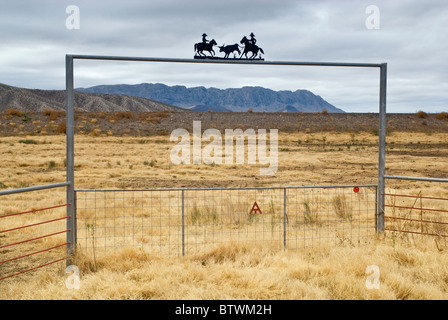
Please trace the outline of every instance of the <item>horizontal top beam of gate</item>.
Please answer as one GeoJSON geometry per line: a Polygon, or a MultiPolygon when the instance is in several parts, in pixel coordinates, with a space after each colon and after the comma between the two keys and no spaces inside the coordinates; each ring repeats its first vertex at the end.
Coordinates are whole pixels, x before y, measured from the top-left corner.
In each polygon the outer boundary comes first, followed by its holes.
{"type": "Polygon", "coordinates": [[[73,55],[66,55],[74,59],[95,60],[129,61],[156,62],[185,63],[201,63],[224,64],[243,64],[270,65],[301,66],[317,66],[350,67],[367,67],[378,68],[385,64],[383,63],[362,63],[340,62],[307,62],[285,61],[269,61],[249,59],[245,60],[228,59],[217,60],[219,59],[190,59],[168,58],[138,57],[114,56],[88,55],[71,54],[73,55]]]}
{"type": "Polygon", "coordinates": [[[223,187],[201,188],[158,188],[136,189],[76,189],[75,192],[121,192],[134,191],[138,192],[147,191],[194,191],[227,190],[247,190],[284,189],[325,189],[348,188],[352,188],[356,187],[363,188],[376,188],[379,186],[375,184],[368,184],[366,185],[348,185],[316,186],[279,186],[257,187],[223,187]]]}
{"type": "Polygon", "coordinates": [[[34,191],[42,190],[46,189],[62,187],[71,185],[70,184],[70,182],[63,182],[59,183],[44,185],[15,189],[0,191],[0,196],[13,194],[29,192],[34,191]]]}
{"type": "Polygon", "coordinates": [[[383,176],[387,179],[409,180],[422,181],[442,182],[448,182],[448,179],[440,178],[421,177],[400,176],[387,175],[383,176]]]}

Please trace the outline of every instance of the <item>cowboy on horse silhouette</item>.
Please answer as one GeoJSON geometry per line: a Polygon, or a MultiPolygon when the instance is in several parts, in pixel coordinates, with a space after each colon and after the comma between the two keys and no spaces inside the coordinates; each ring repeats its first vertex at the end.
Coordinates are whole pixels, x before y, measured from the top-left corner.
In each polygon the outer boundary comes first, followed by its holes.
{"type": "Polygon", "coordinates": [[[256,42],[255,36],[252,32],[250,35],[251,38],[249,40],[245,35],[243,38],[239,43],[244,44],[244,50],[240,56],[240,59],[244,54],[246,58],[250,59],[254,59],[257,55],[259,51],[264,54],[264,53],[263,49],[259,47],[255,44],[256,42]],[[251,52],[253,56],[248,57],[246,53],[251,52]]]}
{"type": "Polygon", "coordinates": [[[203,33],[202,38],[202,42],[198,43],[196,43],[194,47],[195,51],[196,52],[201,56],[206,56],[203,52],[203,51],[207,51],[210,52],[210,53],[213,57],[215,53],[212,46],[217,45],[217,42],[213,39],[209,42],[206,40],[207,34],[203,33]]]}

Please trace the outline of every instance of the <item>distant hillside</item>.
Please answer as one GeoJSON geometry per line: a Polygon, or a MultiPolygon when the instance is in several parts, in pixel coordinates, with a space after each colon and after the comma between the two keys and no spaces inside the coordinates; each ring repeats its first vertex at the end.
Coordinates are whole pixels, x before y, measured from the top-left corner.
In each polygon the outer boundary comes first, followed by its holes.
{"type": "MultiPolygon", "coordinates": [[[[174,111],[182,111],[184,110],[173,106],[143,98],[137,97],[133,97],[115,94],[100,94],[75,92],[74,106],[78,109],[86,111],[101,111],[105,112],[116,111],[161,111],[165,110],[174,111]]],[[[65,90],[49,90],[27,89],[0,84],[0,111],[10,108],[18,109],[23,111],[28,110],[41,111],[48,108],[50,109],[61,110],[66,108],[65,103],[66,95],[65,90]]]]}
{"type": "Polygon", "coordinates": [[[92,93],[115,94],[137,97],[142,97],[158,101],[164,103],[190,109],[200,106],[201,110],[210,109],[212,110],[217,107],[236,112],[244,112],[250,109],[256,112],[319,112],[326,110],[330,113],[343,113],[344,111],[332,105],[319,96],[315,95],[311,92],[306,90],[288,91],[276,91],[260,87],[250,87],[223,89],[199,87],[188,88],[184,86],[169,86],[159,83],[155,84],[145,83],[134,85],[121,84],[115,85],[103,85],[86,88],[78,88],[77,90],[81,92],[92,93]]]}

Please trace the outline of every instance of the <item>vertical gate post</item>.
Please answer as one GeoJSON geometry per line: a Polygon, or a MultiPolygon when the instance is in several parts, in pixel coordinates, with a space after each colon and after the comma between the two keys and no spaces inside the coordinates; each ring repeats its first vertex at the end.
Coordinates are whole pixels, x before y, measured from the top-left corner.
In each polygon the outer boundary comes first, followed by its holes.
{"type": "Polygon", "coordinates": [[[376,185],[375,188],[375,202],[374,200],[375,208],[375,232],[378,233],[378,185],[376,185]]]}
{"type": "Polygon", "coordinates": [[[284,241],[283,246],[284,244],[284,249],[286,249],[286,238],[287,234],[286,230],[287,222],[287,211],[286,213],[287,207],[287,203],[286,205],[287,197],[287,190],[288,189],[284,188],[284,218],[283,216],[284,232],[283,239],[284,241]]]}
{"type": "Polygon", "coordinates": [[[185,254],[185,229],[184,212],[184,190],[182,190],[182,256],[186,255],[185,254]]]}
{"type": "Polygon", "coordinates": [[[71,261],[70,257],[74,254],[76,246],[76,215],[75,202],[74,179],[74,107],[73,103],[74,99],[74,87],[73,64],[73,56],[70,55],[66,55],[66,180],[68,184],[66,189],[67,205],[67,217],[71,217],[67,219],[67,242],[69,243],[67,246],[67,265],[71,265],[71,261]]]}
{"type": "Polygon", "coordinates": [[[382,63],[380,69],[380,90],[379,113],[379,146],[378,179],[378,211],[376,231],[380,233],[384,232],[384,220],[385,190],[385,157],[386,135],[386,99],[387,77],[387,63],[382,63]]]}

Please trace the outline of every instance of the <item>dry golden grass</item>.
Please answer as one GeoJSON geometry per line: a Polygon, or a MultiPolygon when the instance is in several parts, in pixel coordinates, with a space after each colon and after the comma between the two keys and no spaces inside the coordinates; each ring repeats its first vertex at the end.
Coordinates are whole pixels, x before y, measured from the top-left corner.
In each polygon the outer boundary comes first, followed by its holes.
{"type": "MultiPolygon", "coordinates": [[[[59,263],[28,273],[0,281],[0,299],[289,299],[448,299],[447,247],[445,243],[436,243],[433,237],[405,237],[387,233],[383,236],[373,237],[371,244],[357,247],[344,242],[339,245],[284,251],[266,244],[225,243],[205,252],[179,257],[168,257],[151,254],[143,249],[129,248],[117,251],[114,255],[93,257],[83,251],[79,251],[74,262],[81,270],[80,290],[68,290],[66,284],[65,263],[59,263]],[[380,272],[380,289],[368,289],[366,268],[370,265],[378,265],[380,272]]],[[[377,183],[377,135],[370,133],[321,133],[279,134],[279,168],[276,176],[259,176],[259,165],[172,165],[168,155],[174,143],[167,136],[151,137],[124,137],[77,135],[75,139],[75,188],[149,188],[178,187],[373,184],[377,183]]],[[[65,136],[31,136],[27,137],[1,137],[0,142],[0,190],[59,182],[65,181],[65,136]]],[[[387,137],[387,174],[444,177],[448,176],[448,159],[446,149],[447,133],[415,134],[395,132],[387,137]]],[[[60,189],[1,197],[0,215],[65,204],[65,189],[60,189]]],[[[420,182],[407,182],[391,180],[387,184],[388,192],[429,195],[448,198],[448,185],[420,182]]],[[[6,223],[0,221],[0,230],[35,223],[37,218],[29,216],[6,223]]],[[[50,212],[43,212],[42,220],[64,215],[64,207],[50,212]]],[[[45,241],[46,246],[56,245],[65,239],[63,235],[45,241]]],[[[51,232],[64,226],[63,222],[41,230],[51,232]]],[[[333,205],[340,206],[340,214],[345,216],[347,208],[335,200],[333,205]]],[[[21,264],[17,262],[8,270],[3,270],[14,272],[21,264]]],[[[0,246],[6,241],[4,234],[0,236],[0,246]]],[[[32,230],[26,230],[21,236],[26,237],[32,230]]]]}
{"type": "Polygon", "coordinates": [[[75,262],[80,269],[80,289],[67,289],[65,282],[67,277],[62,266],[22,276],[14,280],[8,279],[0,283],[0,291],[2,299],[180,299],[272,299],[281,300],[316,299],[386,299],[448,299],[448,258],[445,252],[439,252],[431,246],[427,246],[423,243],[417,247],[412,246],[392,244],[390,240],[378,239],[373,246],[350,248],[344,247],[311,249],[298,252],[280,251],[265,245],[228,244],[206,253],[182,258],[164,258],[152,256],[136,249],[126,249],[106,258],[100,258],[94,263],[88,259],[81,257],[75,262]],[[367,289],[366,284],[369,275],[366,271],[368,265],[377,265],[380,271],[379,275],[380,289],[367,289]]]}
{"type": "MultiPolygon", "coordinates": [[[[174,144],[167,136],[143,137],[109,137],[104,133],[97,137],[90,134],[76,136],[75,143],[76,188],[166,187],[187,185],[204,186],[229,186],[302,185],[365,184],[377,184],[377,136],[369,133],[332,133],[325,132],[309,134],[303,133],[279,135],[279,167],[275,176],[259,176],[259,165],[235,165],[231,164],[213,165],[174,165],[170,162],[169,153],[174,144]]],[[[0,181],[12,189],[24,184],[31,185],[65,180],[65,136],[3,137],[0,141],[2,159],[0,181]],[[56,167],[52,171],[44,170],[50,160],[56,161],[56,167]],[[35,140],[37,144],[23,144],[19,140],[35,140]]],[[[396,132],[387,137],[387,174],[442,177],[447,176],[446,134],[412,134],[396,132]]],[[[429,183],[399,182],[390,180],[388,186],[404,188],[440,187],[429,183]]]]}

